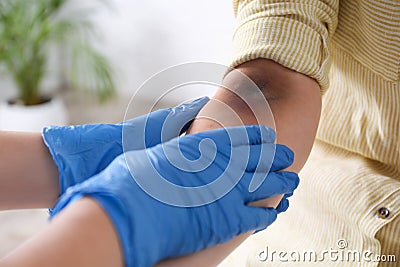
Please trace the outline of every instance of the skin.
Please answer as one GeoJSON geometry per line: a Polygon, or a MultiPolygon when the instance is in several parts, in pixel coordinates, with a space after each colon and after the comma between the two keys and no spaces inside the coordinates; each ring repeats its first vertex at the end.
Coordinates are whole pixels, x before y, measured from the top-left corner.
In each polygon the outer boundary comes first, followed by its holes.
{"type": "Polygon", "coordinates": [[[59,188],[58,171],[56,166],[53,161],[49,151],[43,142],[42,137],[40,133],[0,132],[0,159],[0,210],[13,209],[47,208],[54,204],[59,195],[59,188]]]}
{"type": "Polygon", "coordinates": [[[100,267],[123,267],[123,259],[117,234],[114,229],[113,225],[107,215],[95,200],[88,198],[83,198],[74,202],[53,219],[49,226],[5,257],[0,262],[0,267],[68,267],[72,266],[87,267],[91,267],[95,266],[100,267]]]}
{"type": "MultiPolygon", "coordinates": [[[[62,211],[45,230],[0,261],[0,267],[73,266],[123,266],[122,253],[115,230],[107,215],[95,201],[89,198],[84,198],[75,202],[62,211]]],[[[278,143],[285,144],[295,152],[295,162],[288,170],[298,172],[306,161],[313,144],[321,110],[321,99],[318,85],[313,79],[285,68],[272,61],[260,59],[240,65],[237,69],[251,78],[260,88],[272,111],[275,122],[278,143]]],[[[44,208],[53,206],[59,194],[58,173],[49,153],[39,133],[0,133],[1,146],[0,151],[0,202],[0,209],[31,208],[44,208]]],[[[229,116],[218,118],[218,122],[212,119],[223,113],[226,106],[230,106],[245,124],[257,123],[247,104],[230,91],[221,86],[214,98],[216,102],[224,103],[227,105],[215,105],[211,103],[204,108],[187,133],[192,133],[228,126],[237,125],[238,121],[229,116]]],[[[237,237],[227,243],[215,246],[187,256],[162,261],[156,266],[215,266],[252,233],[248,233],[237,237]]],[[[240,79],[227,75],[224,81],[224,86],[247,92],[240,79]]],[[[271,207],[276,206],[280,198],[252,202],[251,205],[271,207]]],[[[272,117],[267,114],[259,123],[274,127],[272,117]]],[[[251,100],[254,92],[248,91],[251,100]]],[[[264,108],[251,105],[253,109],[264,108]]],[[[259,98],[253,100],[258,103],[259,98]]]]}

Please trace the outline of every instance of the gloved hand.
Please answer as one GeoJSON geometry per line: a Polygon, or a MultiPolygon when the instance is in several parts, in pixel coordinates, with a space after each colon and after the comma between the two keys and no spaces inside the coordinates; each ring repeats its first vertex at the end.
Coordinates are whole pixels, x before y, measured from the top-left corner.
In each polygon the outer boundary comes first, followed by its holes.
{"type": "Polygon", "coordinates": [[[84,196],[91,196],[103,207],[111,219],[119,236],[126,265],[135,267],[150,266],[163,259],[191,253],[219,243],[225,242],[242,233],[266,228],[276,219],[277,210],[247,206],[247,203],[280,194],[292,193],[300,181],[297,174],[289,172],[276,172],[291,165],[293,161],[293,154],[287,147],[273,144],[275,137],[274,131],[264,126],[246,126],[221,129],[178,137],[168,142],[143,150],[130,151],[119,156],[102,172],[80,184],[69,188],[56,205],[53,214],[55,216],[72,202],[84,196]],[[252,178],[266,178],[254,192],[248,192],[252,178]]]}
{"type": "Polygon", "coordinates": [[[123,152],[122,141],[122,133],[133,137],[129,143],[124,143],[124,151],[148,148],[178,136],[181,130],[185,131],[189,125],[188,122],[194,119],[203,106],[210,100],[206,96],[194,101],[189,104],[185,104],[172,108],[160,110],[117,124],[98,124],[60,127],[54,126],[44,128],[42,135],[45,143],[49,149],[54,161],[58,168],[60,176],[60,196],[64,193],[67,188],[83,181],[105,169],[115,158],[123,152]],[[164,122],[168,116],[168,125],[164,125],[164,122]],[[163,128],[163,140],[161,140],[161,132],[163,128]]]}

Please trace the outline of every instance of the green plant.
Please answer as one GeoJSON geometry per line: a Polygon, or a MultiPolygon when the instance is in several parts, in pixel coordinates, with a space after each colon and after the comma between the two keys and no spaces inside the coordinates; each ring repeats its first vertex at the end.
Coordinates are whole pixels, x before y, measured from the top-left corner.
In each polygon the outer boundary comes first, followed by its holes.
{"type": "Polygon", "coordinates": [[[58,44],[70,51],[71,59],[71,83],[75,88],[90,87],[96,90],[100,101],[104,101],[114,94],[115,90],[110,66],[108,62],[90,43],[90,37],[94,36],[93,26],[89,17],[90,10],[80,12],[79,16],[68,16],[62,12],[69,0],[0,0],[0,64],[13,79],[18,87],[18,97],[20,102],[25,105],[35,105],[41,102],[40,86],[46,71],[46,64],[49,55],[48,51],[50,46],[58,44]],[[81,74],[84,69],[84,75],[81,74]]]}

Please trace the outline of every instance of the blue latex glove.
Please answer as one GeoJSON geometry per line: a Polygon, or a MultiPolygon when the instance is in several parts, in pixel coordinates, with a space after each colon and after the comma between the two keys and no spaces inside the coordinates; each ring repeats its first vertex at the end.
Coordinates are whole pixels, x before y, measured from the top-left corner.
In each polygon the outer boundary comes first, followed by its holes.
{"type": "Polygon", "coordinates": [[[293,154],[287,147],[273,144],[275,137],[274,131],[264,126],[246,126],[221,129],[183,136],[145,150],[130,151],[119,156],[101,173],[78,185],[69,188],[56,205],[53,217],[72,202],[84,196],[92,197],[101,204],[113,222],[120,240],[126,265],[135,267],[150,266],[163,259],[192,253],[210,246],[227,241],[244,232],[264,229],[276,219],[277,211],[272,208],[267,209],[247,206],[246,203],[270,197],[274,195],[290,193],[298,186],[299,179],[296,173],[278,171],[291,165],[293,161],[293,154]],[[265,178],[260,187],[253,192],[249,192],[250,181],[257,176],[265,178]],[[168,182],[181,186],[190,187],[182,191],[168,182]],[[220,190],[228,188],[226,195],[220,196],[220,190]],[[218,185],[210,182],[224,181],[218,185]],[[161,176],[168,181],[161,182],[161,176]],[[266,160],[270,156],[271,161],[266,160]],[[205,190],[196,191],[200,188],[205,190]]]}
{"type": "Polygon", "coordinates": [[[122,141],[122,132],[133,137],[131,142],[123,144],[125,151],[130,150],[144,149],[161,143],[161,131],[163,128],[163,141],[169,140],[178,136],[181,130],[185,131],[189,124],[188,122],[192,121],[201,109],[209,100],[206,96],[194,101],[189,104],[185,104],[172,108],[158,110],[147,115],[144,115],[119,124],[98,124],[75,126],[67,126],[63,127],[53,126],[44,128],[42,135],[45,143],[49,149],[54,161],[58,168],[60,175],[60,196],[64,193],[67,188],[81,182],[105,169],[115,158],[123,152],[122,141]],[[168,125],[163,125],[164,121],[168,117],[168,125]]]}

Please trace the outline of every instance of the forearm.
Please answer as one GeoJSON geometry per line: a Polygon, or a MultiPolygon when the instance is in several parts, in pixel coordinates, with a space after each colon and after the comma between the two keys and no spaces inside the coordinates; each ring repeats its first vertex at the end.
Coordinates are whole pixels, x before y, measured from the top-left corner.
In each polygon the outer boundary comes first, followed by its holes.
{"type": "MultiPolygon", "coordinates": [[[[318,125],[321,106],[320,88],[313,79],[285,68],[276,63],[266,60],[255,60],[239,66],[239,70],[251,78],[259,87],[267,100],[273,115],[274,123],[271,116],[265,115],[259,123],[272,127],[275,125],[277,136],[277,143],[284,144],[293,150],[295,154],[295,160],[293,164],[288,170],[298,172],[306,161],[312,147],[318,125]]],[[[188,256],[162,262],[157,266],[215,266],[221,261],[251,233],[239,236],[227,243],[210,248],[188,256]]],[[[195,120],[189,132],[193,133],[221,127],[221,124],[237,124],[236,120],[228,117],[219,116],[218,122],[211,119],[219,114],[217,108],[210,103],[199,113],[199,119],[195,120]],[[211,116],[210,120],[201,117],[211,116]]],[[[231,91],[221,88],[217,93],[214,98],[228,105],[237,113],[244,124],[251,124],[258,123],[246,104],[231,91]]],[[[239,91],[241,82],[234,79],[229,80],[229,74],[223,83],[227,88],[236,87],[239,91]]],[[[264,200],[253,204],[259,206],[275,206],[281,198],[264,200]]],[[[253,92],[248,92],[250,96],[253,92]]]]}
{"type": "Polygon", "coordinates": [[[0,267],[51,267],[55,266],[60,267],[68,267],[72,266],[87,267],[110,267],[108,266],[118,267],[123,266],[123,259],[121,250],[116,232],[111,221],[105,212],[97,202],[90,198],[83,198],[73,203],[52,220],[49,226],[43,231],[0,261],[0,267]]]}
{"type": "Polygon", "coordinates": [[[0,159],[0,210],[6,209],[43,208],[51,207],[55,202],[58,196],[59,192],[58,170],[52,159],[48,149],[43,142],[42,135],[39,133],[0,132],[0,159]]]}

